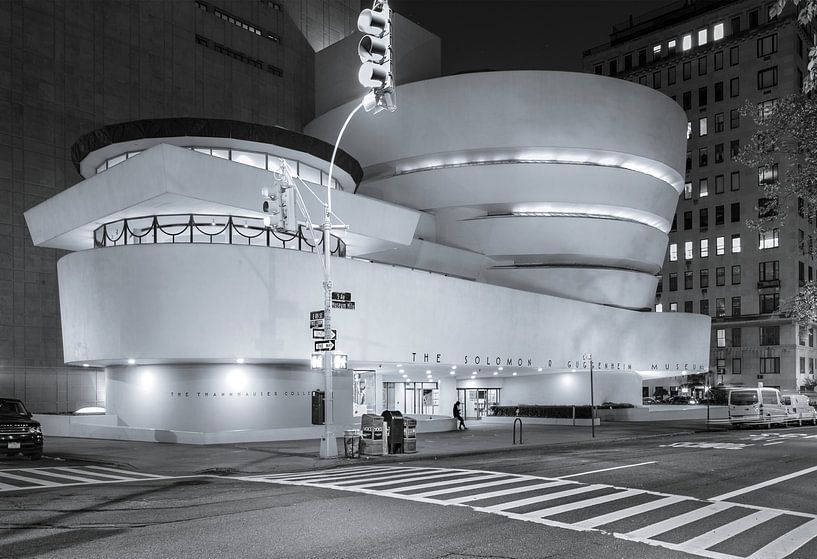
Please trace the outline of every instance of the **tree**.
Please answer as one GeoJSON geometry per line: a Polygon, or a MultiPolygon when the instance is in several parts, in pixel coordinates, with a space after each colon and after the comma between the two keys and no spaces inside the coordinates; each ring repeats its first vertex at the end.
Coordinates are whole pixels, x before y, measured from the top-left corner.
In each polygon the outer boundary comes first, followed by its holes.
{"type": "MultiPolygon", "coordinates": [[[[778,0],[771,9],[770,14],[772,17],[776,17],[783,11],[787,4],[791,3],[798,11],[797,19],[800,24],[805,26],[810,22],[817,19],[817,0],[778,0]]],[[[817,45],[810,47],[809,54],[809,62],[807,68],[807,72],[802,87],[804,93],[808,93],[817,90],[817,45]]]]}

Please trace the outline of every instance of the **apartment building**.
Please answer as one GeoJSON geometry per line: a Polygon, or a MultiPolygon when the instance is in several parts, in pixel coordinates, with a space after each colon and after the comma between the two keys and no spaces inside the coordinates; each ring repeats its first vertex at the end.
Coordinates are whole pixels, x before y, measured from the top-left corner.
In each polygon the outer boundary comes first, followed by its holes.
{"type": "Polygon", "coordinates": [[[710,371],[708,375],[680,376],[667,386],[666,379],[644,383],[644,395],[652,395],[658,385],[672,392],[691,384],[742,384],[797,389],[814,380],[816,354],[814,328],[800,328],[785,312],[786,304],[806,281],[814,279],[816,263],[810,250],[815,238],[815,209],[799,200],[784,209],[788,215],[780,225],[762,233],[747,226],[747,221],[767,209],[758,184],[784,171],[783,160],[771,168],[753,169],[739,163],[736,158],[754,130],[752,120],[739,114],[746,102],[764,112],[778,99],[800,90],[808,61],[808,50],[815,42],[815,25],[801,26],[791,5],[777,18],[769,13],[774,2],[749,1],[685,1],[668,5],[613,27],[609,43],[584,51],[583,70],[630,81],[662,92],[680,104],[688,116],[685,189],[677,208],[655,298],[655,312],[701,313],[712,317],[710,371]]]}

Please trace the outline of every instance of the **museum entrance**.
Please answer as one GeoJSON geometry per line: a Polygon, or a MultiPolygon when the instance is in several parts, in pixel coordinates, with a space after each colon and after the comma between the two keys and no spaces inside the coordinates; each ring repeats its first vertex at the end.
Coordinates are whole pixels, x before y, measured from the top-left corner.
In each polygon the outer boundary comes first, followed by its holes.
{"type": "Polygon", "coordinates": [[[439,413],[439,390],[436,382],[399,383],[383,382],[383,401],[387,410],[397,410],[406,415],[434,415],[439,413]]]}
{"type": "Polygon", "coordinates": [[[464,419],[478,420],[487,415],[491,406],[500,404],[500,388],[457,388],[458,398],[461,403],[461,408],[464,419]]]}

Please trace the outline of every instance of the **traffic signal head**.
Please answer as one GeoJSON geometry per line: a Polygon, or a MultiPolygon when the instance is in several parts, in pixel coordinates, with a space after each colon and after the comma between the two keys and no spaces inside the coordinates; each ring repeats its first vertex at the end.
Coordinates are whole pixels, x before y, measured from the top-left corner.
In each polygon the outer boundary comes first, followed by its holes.
{"type": "Polygon", "coordinates": [[[375,0],[372,8],[363,10],[358,19],[358,29],[366,34],[358,44],[358,54],[362,63],[358,77],[360,83],[371,91],[364,100],[364,107],[366,111],[375,110],[375,112],[385,109],[392,111],[396,109],[394,94],[391,11],[386,0],[375,0]]]}

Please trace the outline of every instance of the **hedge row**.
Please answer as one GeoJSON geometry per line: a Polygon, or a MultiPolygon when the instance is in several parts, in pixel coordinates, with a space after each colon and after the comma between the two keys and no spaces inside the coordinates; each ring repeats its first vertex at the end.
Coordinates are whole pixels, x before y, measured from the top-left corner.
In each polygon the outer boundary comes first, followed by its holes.
{"type": "MultiPolygon", "coordinates": [[[[495,405],[489,407],[489,415],[501,417],[517,417],[553,418],[572,419],[575,408],[575,417],[578,419],[587,419],[591,418],[591,407],[588,405],[574,406],[556,405],[529,405],[507,406],[495,405]]],[[[596,408],[612,409],[629,408],[635,407],[631,404],[627,403],[620,403],[604,402],[596,408]]]]}

